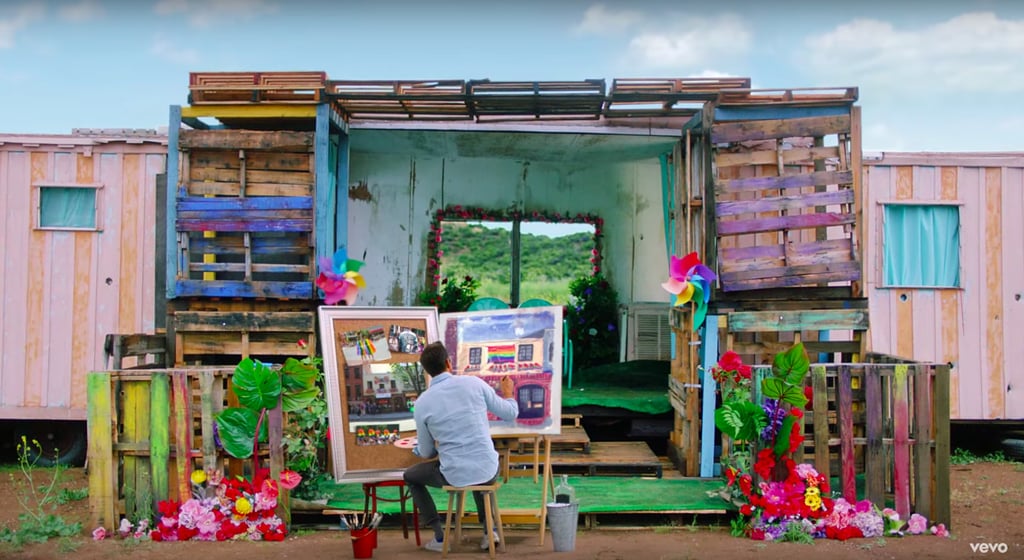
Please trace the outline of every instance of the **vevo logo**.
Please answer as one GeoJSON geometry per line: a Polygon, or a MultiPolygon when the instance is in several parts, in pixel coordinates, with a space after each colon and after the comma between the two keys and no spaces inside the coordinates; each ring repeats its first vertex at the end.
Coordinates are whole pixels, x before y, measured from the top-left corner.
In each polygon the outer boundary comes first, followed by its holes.
{"type": "Polygon", "coordinates": [[[1008,551],[1008,546],[1004,543],[970,543],[970,546],[973,552],[985,554],[990,552],[1004,554],[1008,551]]]}

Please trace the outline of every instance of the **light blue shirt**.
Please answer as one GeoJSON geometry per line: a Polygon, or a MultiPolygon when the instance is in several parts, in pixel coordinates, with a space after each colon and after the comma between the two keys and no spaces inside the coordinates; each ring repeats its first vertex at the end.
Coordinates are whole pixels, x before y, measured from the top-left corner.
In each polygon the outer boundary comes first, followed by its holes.
{"type": "Polygon", "coordinates": [[[516,399],[502,399],[491,386],[475,375],[454,376],[448,371],[433,378],[430,385],[415,402],[414,414],[418,443],[414,453],[427,459],[439,455],[440,470],[450,485],[465,486],[484,483],[494,477],[498,469],[498,455],[491,440],[487,411],[504,420],[512,420],[518,415],[519,409],[516,399]]]}

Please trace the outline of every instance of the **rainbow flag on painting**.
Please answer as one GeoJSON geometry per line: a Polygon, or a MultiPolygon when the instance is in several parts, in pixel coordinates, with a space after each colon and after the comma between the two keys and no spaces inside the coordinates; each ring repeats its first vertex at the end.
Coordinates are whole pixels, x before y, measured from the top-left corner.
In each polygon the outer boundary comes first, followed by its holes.
{"type": "Polygon", "coordinates": [[[505,345],[487,346],[488,358],[488,363],[495,364],[500,364],[511,363],[515,361],[516,353],[516,349],[514,344],[505,345]]]}

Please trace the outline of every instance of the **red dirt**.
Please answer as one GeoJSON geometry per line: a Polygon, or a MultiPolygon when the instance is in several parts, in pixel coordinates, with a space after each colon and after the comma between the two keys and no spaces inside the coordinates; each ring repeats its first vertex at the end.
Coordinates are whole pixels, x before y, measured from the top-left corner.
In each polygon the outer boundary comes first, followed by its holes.
{"type": "MultiPolygon", "coordinates": [[[[817,541],[811,545],[787,543],[762,543],[729,536],[725,529],[691,525],[650,527],[639,529],[607,528],[579,531],[573,553],[557,553],[552,550],[550,532],[541,547],[537,530],[516,530],[507,532],[508,549],[498,557],[539,560],[579,558],[609,560],[618,559],[695,559],[714,558],[788,560],[809,555],[830,560],[875,558],[924,560],[992,556],[1006,558],[1024,558],[1024,469],[1024,465],[1012,463],[981,463],[952,467],[953,535],[949,539],[927,536],[879,539],[858,539],[845,542],[817,541]],[[1006,544],[1006,553],[972,551],[971,543],[1006,544]]],[[[254,558],[351,558],[353,553],[348,533],[335,530],[301,531],[281,543],[216,542],[160,543],[112,539],[96,543],[89,537],[92,527],[88,527],[88,499],[61,506],[57,513],[69,520],[84,522],[83,535],[63,542],[57,540],[16,550],[0,542],[0,558],[22,560],[73,557],[77,560],[97,560],[115,557],[158,560],[180,560],[184,558],[227,560],[250,560],[254,558]]],[[[382,531],[374,558],[389,559],[431,558],[435,554],[417,549],[413,540],[404,540],[399,529],[382,531]]],[[[0,473],[0,525],[15,527],[21,510],[11,478],[0,473]]],[[[482,558],[483,554],[477,550],[478,531],[470,530],[466,541],[449,555],[453,557],[482,558]]],[[[85,487],[85,473],[79,468],[65,472],[67,488],[85,487]]]]}

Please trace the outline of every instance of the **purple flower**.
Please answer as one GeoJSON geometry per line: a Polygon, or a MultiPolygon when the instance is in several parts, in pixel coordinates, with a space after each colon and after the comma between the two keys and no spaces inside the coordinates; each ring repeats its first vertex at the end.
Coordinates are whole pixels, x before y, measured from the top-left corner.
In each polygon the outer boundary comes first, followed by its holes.
{"type": "Polygon", "coordinates": [[[616,330],[616,326],[614,324],[610,323],[608,325],[608,331],[613,332],[616,330]]]}
{"type": "Polygon", "coordinates": [[[782,424],[787,412],[780,406],[778,399],[765,399],[764,404],[762,405],[768,419],[768,423],[762,431],[760,435],[762,440],[769,442],[773,442],[782,424]]]}

